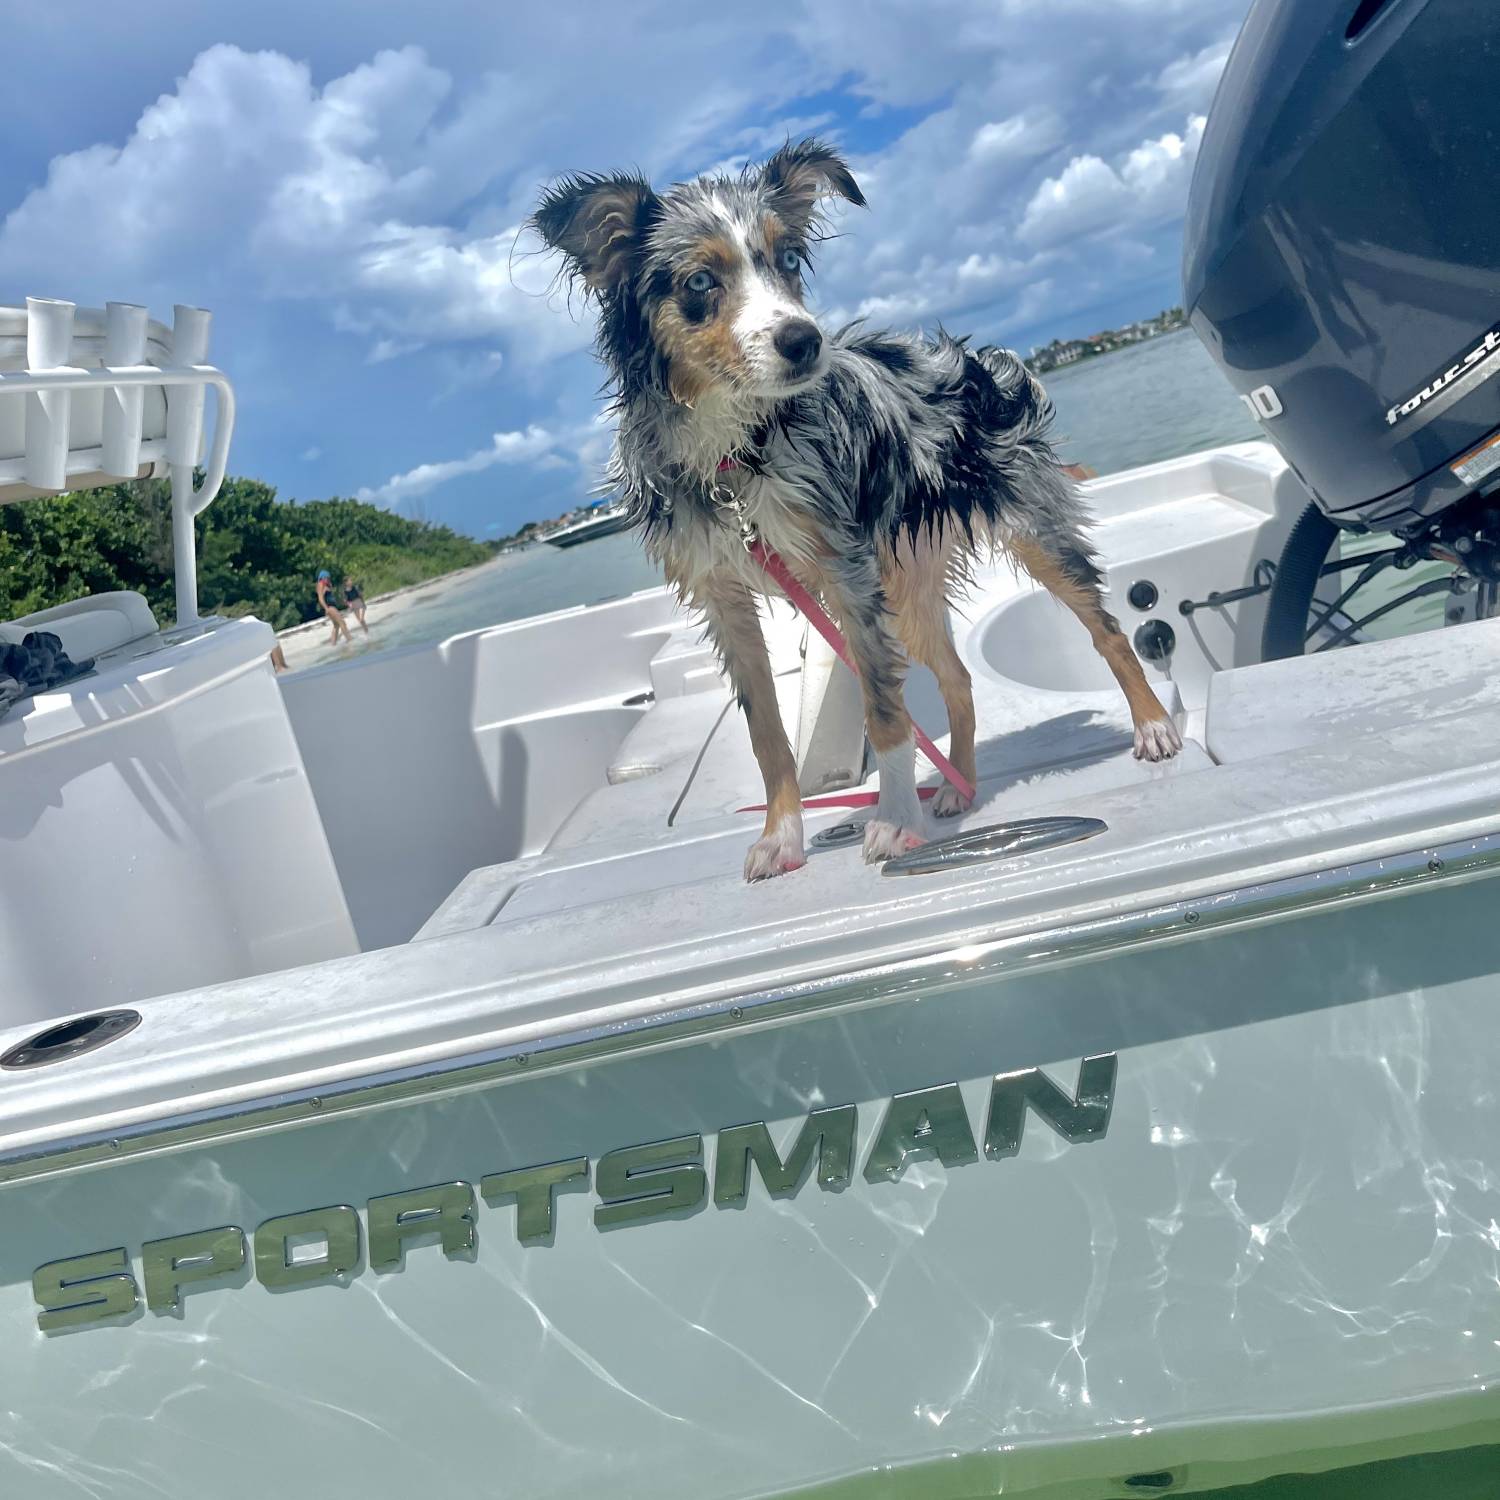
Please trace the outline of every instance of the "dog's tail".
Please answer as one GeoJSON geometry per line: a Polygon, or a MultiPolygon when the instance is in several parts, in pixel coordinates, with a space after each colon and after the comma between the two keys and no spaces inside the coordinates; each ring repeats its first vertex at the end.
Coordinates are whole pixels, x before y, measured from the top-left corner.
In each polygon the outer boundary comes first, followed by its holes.
{"type": "Polygon", "coordinates": [[[1016,433],[1018,441],[1047,440],[1055,413],[1052,402],[1041,383],[1013,351],[995,346],[985,346],[973,351],[971,357],[991,376],[997,397],[1006,408],[1007,423],[1016,433]]]}
{"type": "Polygon", "coordinates": [[[1059,572],[1071,585],[1096,592],[1104,583],[1097,556],[1087,536],[1088,507],[1054,449],[1050,438],[1055,408],[1041,383],[1013,351],[991,346],[973,350],[970,357],[982,367],[994,384],[994,407],[985,414],[996,487],[995,537],[1002,545],[1011,537],[1038,544],[1054,561],[1059,572]]]}

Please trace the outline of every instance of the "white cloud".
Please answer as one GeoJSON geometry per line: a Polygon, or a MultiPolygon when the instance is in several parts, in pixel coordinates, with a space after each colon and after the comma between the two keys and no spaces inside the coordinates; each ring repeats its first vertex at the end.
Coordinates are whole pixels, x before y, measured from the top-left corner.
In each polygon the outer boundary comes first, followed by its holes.
{"type": "Polygon", "coordinates": [[[434,404],[465,390],[481,386],[494,379],[505,366],[504,352],[497,349],[480,349],[475,352],[442,350],[437,357],[437,364],[442,376],[441,384],[435,388],[432,398],[434,404]]]}
{"type": "Polygon", "coordinates": [[[390,507],[416,498],[461,475],[478,473],[498,465],[525,463],[556,457],[557,436],[545,428],[533,424],[523,431],[507,431],[494,433],[489,445],[460,459],[423,463],[390,478],[379,486],[359,488],[357,495],[360,500],[390,507]]]}
{"type": "Polygon", "coordinates": [[[1163,68],[1156,81],[1156,87],[1168,105],[1176,111],[1193,113],[1206,111],[1212,100],[1234,40],[1232,32],[1194,53],[1179,57],[1163,68]]]}
{"type": "Polygon", "coordinates": [[[322,457],[322,448],[316,445],[313,445],[304,450],[301,455],[302,461],[308,463],[315,462],[322,457]]]}
{"type": "Polygon", "coordinates": [[[1049,244],[1099,229],[1127,210],[1127,191],[1120,175],[1097,156],[1083,155],[1072,159],[1060,176],[1046,179],[1038,188],[1026,208],[1019,230],[1020,237],[1034,243],[1049,244]]]}
{"type": "Polygon", "coordinates": [[[1018,297],[1015,306],[1007,320],[1007,326],[1025,327],[1043,315],[1054,299],[1056,288],[1052,278],[1044,277],[1026,284],[1018,297]]]}
{"type": "Polygon", "coordinates": [[[1049,112],[1035,116],[1015,115],[1000,121],[982,123],[971,138],[968,155],[975,163],[987,165],[1031,160],[1048,152],[1058,144],[1062,134],[1061,120],[1049,112]]]}
{"type": "Polygon", "coordinates": [[[1206,123],[1205,117],[1198,115],[1190,118],[1182,136],[1168,132],[1157,140],[1149,140],[1129,153],[1121,169],[1121,179],[1136,202],[1135,222],[1141,222],[1181,213],[1185,205],[1193,167],[1206,123]]]}
{"type": "Polygon", "coordinates": [[[1044,179],[1028,202],[1017,233],[1022,240],[1039,247],[1054,246],[1103,231],[1152,223],[1181,213],[1205,122],[1203,116],[1193,116],[1182,136],[1172,132],[1144,142],[1128,153],[1117,169],[1090,153],[1074,157],[1060,175],[1044,179]]]}
{"type": "MultiPolygon", "coordinates": [[[[874,322],[937,324],[984,337],[1013,330],[1034,336],[1115,299],[1119,286],[1107,270],[1114,238],[1098,231],[1119,226],[1139,245],[1169,237],[1182,212],[1201,125],[1182,126],[1221,63],[1227,26],[1242,18],[1245,0],[993,0],[980,5],[944,0],[915,8],[901,0],[869,0],[855,7],[830,0],[797,24],[798,37],[843,61],[876,120],[889,107],[932,106],[884,148],[854,161],[871,210],[842,214],[839,239],[826,247],[816,282],[818,299],[836,315],[859,314],[874,322]]],[[[1176,300],[1169,280],[1175,256],[1145,246],[1147,297],[1176,300]]]]}
{"type": "Polygon", "coordinates": [[[366,355],[367,363],[376,364],[387,362],[416,351],[422,347],[421,342],[384,337],[376,340],[366,355]]]}
{"type": "MultiPolygon", "coordinates": [[[[95,51],[110,58],[111,115],[89,115],[93,57],[69,57],[66,85],[82,99],[77,128],[48,141],[96,143],[26,167],[14,180],[35,184],[0,221],[0,286],[98,303],[107,298],[213,305],[236,342],[215,344],[264,409],[244,441],[283,441],[290,461],[307,441],[285,438],[341,378],[377,400],[379,433],[330,422],[317,429],[332,483],[399,471],[366,493],[396,500],[506,464],[596,464],[608,434],[593,418],[598,373],[584,358],[591,320],[552,289],[555,266],[517,237],[540,183],[565,170],[639,165],[659,181],[760,155],[788,134],[843,133],[871,210],[846,209],[819,256],[814,299],[834,315],[996,336],[1090,314],[1115,293],[1124,241],[1142,285],[1162,283],[1206,105],[1246,0],[764,0],[764,6],[682,9],[668,0],[633,0],[629,7],[514,7],[503,29],[477,0],[390,15],[388,6],[346,11],[266,0],[257,27],[280,51],[204,44],[234,29],[186,7],[181,37],[142,39],[119,7],[101,10],[95,51]],[[132,117],[127,77],[182,71],[159,99],[140,98],[129,131],[89,123],[132,117]],[[411,465],[426,451],[469,457],[411,465]],[[426,44],[382,48],[392,37],[426,44]]],[[[23,61],[13,68],[23,100],[37,94],[23,61]]]]}
{"type": "Polygon", "coordinates": [[[587,333],[578,322],[557,315],[546,295],[554,268],[514,252],[520,222],[484,235],[408,217],[417,206],[452,211],[451,194],[440,192],[425,156],[452,81],[416,48],[387,51],[318,90],[306,66],[274,52],[250,53],[223,44],[204,51],[174,89],[146,109],[123,147],[95,147],[54,160],[45,183],[26,196],[0,226],[0,272],[31,285],[67,286],[69,295],[119,296],[121,283],[159,289],[158,300],[214,300],[245,292],[308,304],[336,326],[358,327],[376,336],[366,358],[378,364],[434,341],[464,341],[514,333],[522,355],[546,359],[582,346],[587,333]]]}

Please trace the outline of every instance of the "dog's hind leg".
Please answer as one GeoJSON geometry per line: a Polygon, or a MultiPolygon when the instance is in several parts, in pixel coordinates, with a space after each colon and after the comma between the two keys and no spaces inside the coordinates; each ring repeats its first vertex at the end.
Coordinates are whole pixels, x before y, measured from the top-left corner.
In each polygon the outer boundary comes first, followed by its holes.
{"type": "Polygon", "coordinates": [[[839,618],[860,679],[867,731],[879,771],[879,795],[874,817],[865,825],[864,858],[875,863],[919,845],[926,841],[915,778],[915,743],[903,696],[905,660],[889,629],[889,610],[873,549],[858,546],[852,553],[822,559],[835,611],[839,618]]]}
{"type": "Polygon", "coordinates": [[[1102,579],[1089,548],[1076,537],[1043,540],[1011,533],[1004,537],[1005,548],[1037,582],[1073,611],[1088,630],[1095,648],[1111,669],[1128,702],[1134,725],[1134,751],[1136,758],[1157,762],[1174,756],[1182,746],[1179,733],[1146,680],[1141,665],[1114,617],[1105,609],[1101,592],[1102,579]]]}
{"type": "Polygon", "coordinates": [[[711,575],[693,587],[689,596],[705,617],[711,639],[723,663],[737,699],[746,716],[752,747],[765,784],[766,806],[763,835],[748,851],[743,868],[746,880],[758,881],[800,868],[806,862],[800,797],[794,758],[780,714],[771,667],[754,598],[741,582],[731,576],[711,575]]]}
{"type": "MultiPolygon", "coordinates": [[[[950,628],[948,597],[950,544],[923,534],[914,542],[905,537],[897,544],[895,563],[885,571],[884,583],[901,642],[912,659],[928,667],[936,677],[947,712],[950,736],[949,760],[971,785],[978,785],[975,752],[975,715],[971,677],[956,649],[950,628]]],[[[968,810],[973,800],[945,781],[932,800],[931,809],[937,817],[952,817],[968,810]]]]}

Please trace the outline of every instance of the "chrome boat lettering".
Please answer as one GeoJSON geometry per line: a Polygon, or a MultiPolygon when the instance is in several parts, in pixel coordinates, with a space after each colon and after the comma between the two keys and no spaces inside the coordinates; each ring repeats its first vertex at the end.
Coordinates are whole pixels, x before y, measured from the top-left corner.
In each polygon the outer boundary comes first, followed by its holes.
{"type": "Polygon", "coordinates": [[[763,1121],[731,1127],[719,1131],[715,1165],[714,1200],[717,1205],[740,1203],[748,1197],[749,1165],[753,1160],[768,1194],[774,1197],[795,1194],[806,1180],[816,1152],[820,1188],[843,1187],[850,1179],[854,1155],[857,1119],[855,1105],[815,1110],[807,1117],[784,1162],[777,1150],[763,1121]]]}
{"type": "Polygon", "coordinates": [[[258,1227],[254,1236],[254,1263],[256,1279],[269,1288],[298,1286],[351,1275],[359,1268],[361,1231],[358,1213],[352,1206],[342,1205],[272,1218],[258,1227]],[[294,1247],[293,1240],[321,1243],[315,1256],[298,1255],[297,1249],[311,1246],[294,1247]]]}
{"type": "MultiPolygon", "coordinates": [[[[155,1312],[179,1310],[185,1290],[207,1288],[246,1269],[249,1238],[254,1279],[271,1291],[344,1281],[361,1271],[361,1215],[347,1203],[272,1217],[250,1235],[234,1225],[149,1241],[141,1247],[139,1284],[123,1246],[43,1264],[31,1278],[44,1333],[121,1321],[136,1315],[141,1302],[155,1312]]],[[[726,1126],[717,1133],[712,1198],[719,1208],[743,1205],[756,1171],[768,1196],[783,1197],[799,1192],[814,1173],[820,1190],[840,1190],[852,1180],[857,1144],[857,1106],[848,1104],[811,1110],[781,1151],[764,1121],[726,1126]]],[[[1029,1112],[1071,1145],[1102,1140],[1109,1126],[1117,1076],[1117,1055],[1109,1053],[1084,1058],[1072,1093],[1037,1066],[992,1077],[983,1140],[983,1157],[1000,1161],[1018,1153],[1029,1112]]],[[[695,1133],[615,1149],[593,1164],[594,1224],[607,1230],[702,1208],[709,1184],[704,1137],[695,1133]]],[[[897,1182],[913,1158],[933,1158],[950,1170],[982,1159],[960,1085],[950,1082],[894,1096],[887,1102],[865,1159],[863,1177],[870,1183],[897,1182]]],[[[468,1181],[456,1180],[369,1198],[365,1210],[366,1261],[373,1272],[399,1271],[409,1248],[435,1242],[448,1257],[471,1255],[477,1249],[476,1192],[468,1181]]],[[[484,1175],[477,1195],[493,1206],[515,1200],[515,1236],[522,1242],[549,1241],[556,1225],[556,1193],[566,1186],[590,1187],[590,1161],[580,1157],[484,1175]]]]}
{"type": "Polygon", "coordinates": [[[594,1223],[601,1228],[629,1223],[695,1207],[702,1203],[706,1188],[706,1174],[702,1165],[703,1147],[701,1135],[696,1134],[613,1151],[600,1158],[595,1176],[595,1185],[601,1201],[594,1210],[594,1223]]]}
{"type": "Polygon", "coordinates": [[[370,1199],[367,1210],[370,1266],[377,1271],[402,1268],[406,1239],[438,1233],[444,1253],[450,1255],[472,1251],[476,1245],[474,1189],[468,1182],[456,1181],[370,1199]]]}
{"type": "Polygon", "coordinates": [[[33,1274],[33,1294],[43,1310],[38,1314],[38,1325],[44,1331],[54,1331],[132,1314],[140,1302],[127,1251],[123,1247],[45,1264],[33,1274]]]}
{"type": "Polygon", "coordinates": [[[958,1084],[950,1083],[941,1086],[897,1095],[890,1101],[865,1166],[866,1181],[895,1180],[901,1175],[909,1158],[915,1155],[934,1155],[947,1168],[978,1161],[978,1150],[958,1084]]]}
{"type": "Polygon", "coordinates": [[[244,1231],[236,1226],[224,1226],[215,1229],[146,1242],[142,1249],[143,1280],[147,1307],[153,1310],[173,1310],[179,1307],[181,1290],[192,1283],[214,1279],[242,1268],[246,1260],[244,1231]]]}
{"type": "Polygon", "coordinates": [[[1117,1067],[1117,1055],[1112,1053],[1085,1058],[1081,1064],[1076,1094],[1071,1097],[1040,1069],[1035,1067],[995,1076],[991,1092],[984,1146],[986,1157],[998,1160],[1016,1155],[1020,1148],[1027,1109],[1033,1110],[1069,1143],[1084,1143],[1102,1138],[1107,1130],[1114,1096],[1117,1067]]]}
{"type": "Polygon", "coordinates": [[[581,1158],[487,1175],[480,1181],[480,1192],[487,1202],[496,1202],[514,1196],[517,1209],[515,1219],[517,1237],[521,1242],[548,1237],[552,1234],[555,1190],[561,1184],[580,1180],[585,1187],[589,1177],[588,1158],[581,1158]]]}

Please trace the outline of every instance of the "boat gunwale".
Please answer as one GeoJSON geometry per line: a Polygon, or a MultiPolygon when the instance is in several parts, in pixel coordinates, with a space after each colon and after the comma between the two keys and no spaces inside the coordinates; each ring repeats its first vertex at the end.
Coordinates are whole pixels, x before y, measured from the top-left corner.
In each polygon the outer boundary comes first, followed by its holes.
{"type": "Polygon", "coordinates": [[[1415,889],[1458,884],[1500,873],[1500,835],[1498,831],[1116,913],[1019,933],[747,993],[730,993],[647,1016],[560,1032],[546,1039],[520,1040],[472,1052],[50,1142],[0,1150],[0,1185],[49,1178],[134,1157],[150,1156],[434,1096],[458,1094],[516,1077],[554,1072],[599,1060],[845,1009],[894,1001],[915,990],[1000,978],[1148,946],[1199,939],[1207,934],[1322,912],[1415,889]]]}

